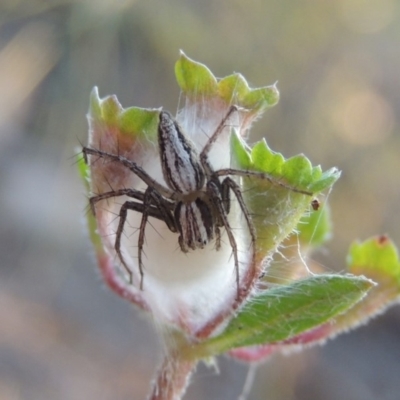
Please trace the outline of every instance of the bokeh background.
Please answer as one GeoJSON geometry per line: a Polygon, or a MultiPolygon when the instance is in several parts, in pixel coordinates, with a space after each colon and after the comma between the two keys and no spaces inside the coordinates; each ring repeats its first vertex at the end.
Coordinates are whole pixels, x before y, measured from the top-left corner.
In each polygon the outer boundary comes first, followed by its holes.
{"type": "MultiPolygon", "coordinates": [[[[265,136],[270,146],[288,156],[303,152],[315,163],[327,168],[338,165],[344,174],[329,197],[334,223],[334,237],[315,258],[330,269],[343,270],[348,246],[352,240],[386,232],[400,245],[400,73],[400,3],[395,0],[251,0],[243,1],[125,0],[0,0],[0,400],[85,399],[107,400],[144,399],[162,352],[151,322],[108,290],[99,279],[85,227],[86,198],[74,165],[74,154],[87,137],[86,115],[90,90],[97,84],[101,95],[116,93],[124,106],[177,108],[179,92],[172,70],[181,48],[187,55],[208,65],[218,77],[241,71],[254,87],[278,82],[282,100],[255,125],[252,140],[265,136]]],[[[400,309],[395,307],[369,324],[322,347],[287,357],[276,357],[258,368],[248,400],[337,399],[366,400],[400,398],[400,309]]],[[[237,399],[243,387],[248,367],[221,356],[218,370],[199,367],[186,399],[237,399]]]]}

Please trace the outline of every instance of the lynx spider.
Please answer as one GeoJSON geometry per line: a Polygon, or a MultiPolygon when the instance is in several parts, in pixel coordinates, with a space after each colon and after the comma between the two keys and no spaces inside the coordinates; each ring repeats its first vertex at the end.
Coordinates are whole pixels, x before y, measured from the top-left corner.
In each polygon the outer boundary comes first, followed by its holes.
{"type": "Polygon", "coordinates": [[[209,153],[213,145],[223,131],[231,115],[239,110],[238,106],[232,105],[199,154],[192,143],[186,136],[176,121],[168,111],[161,111],[159,115],[158,140],[162,171],[166,183],[166,187],[155,180],[141,167],[134,162],[118,154],[111,154],[104,151],[88,147],[82,148],[86,163],[89,155],[120,163],[137,175],[147,186],[145,192],[127,188],[109,191],[90,198],[90,207],[95,214],[95,204],[102,200],[125,195],[138,201],[127,201],[120,207],[119,218],[114,247],[119,259],[126,270],[132,285],[133,275],[125,261],[121,251],[121,239],[128,210],[136,211],[142,214],[138,242],[138,262],[140,277],[140,289],[143,290],[143,281],[144,275],[142,257],[147,219],[151,217],[164,221],[171,232],[179,233],[178,241],[182,251],[186,253],[190,249],[204,248],[205,245],[215,238],[217,251],[221,245],[221,235],[220,228],[225,228],[233,254],[238,295],[240,291],[239,260],[237,243],[228,220],[230,209],[230,190],[235,195],[248,227],[251,245],[254,250],[256,238],[255,228],[241,192],[241,187],[229,176],[250,177],[257,177],[297,193],[312,196],[311,192],[305,191],[278,181],[275,177],[265,173],[229,168],[214,170],[209,160],[209,153]],[[225,177],[221,182],[220,177],[225,177]]]}

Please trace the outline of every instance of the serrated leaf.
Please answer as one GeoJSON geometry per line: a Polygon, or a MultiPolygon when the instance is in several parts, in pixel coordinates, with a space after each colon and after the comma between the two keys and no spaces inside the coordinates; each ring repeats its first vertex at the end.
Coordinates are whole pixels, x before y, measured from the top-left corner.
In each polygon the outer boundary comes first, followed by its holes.
{"type": "Polygon", "coordinates": [[[262,111],[267,108],[273,106],[277,104],[279,100],[279,92],[276,86],[275,85],[271,86],[263,87],[261,88],[251,89],[248,93],[243,100],[241,105],[244,107],[254,109],[262,111]]]}
{"type": "Polygon", "coordinates": [[[91,92],[90,97],[89,115],[93,118],[97,119],[101,117],[102,112],[101,111],[101,101],[99,97],[98,88],[94,87],[91,92]]]}
{"type": "Polygon", "coordinates": [[[159,116],[159,110],[154,110],[146,109],[135,107],[131,107],[124,110],[121,114],[119,120],[119,126],[122,134],[125,134],[135,136],[139,135],[144,136],[151,141],[154,142],[157,140],[157,131],[159,116]]]}
{"type": "MultiPolygon", "coordinates": [[[[268,173],[281,179],[285,182],[303,189],[307,189],[316,194],[330,187],[340,176],[340,172],[335,167],[322,173],[320,166],[313,167],[308,158],[303,155],[299,155],[286,159],[280,153],[274,152],[269,148],[265,140],[261,140],[254,145],[251,149],[245,151],[249,152],[252,162],[251,169],[268,173]]],[[[237,160],[234,153],[234,162],[243,169],[248,168],[247,163],[243,161],[249,159],[242,155],[237,160]]]]}
{"type": "Polygon", "coordinates": [[[175,73],[178,84],[183,92],[188,96],[205,97],[216,96],[218,92],[218,87],[217,80],[210,70],[203,64],[195,61],[186,56],[182,51],[181,55],[175,66],[175,73]]]}
{"type": "Polygon", "coordinates": [[[219,96],[229,104],[235,104],[246,109],[251,113],[262,113],[266,108],[271,107],[277,104],[279,100],[279,91],[275,85],[252,89],[249,86],[245,78],[240,74],[236,73],[223,78],[218,82],[219,96]]]}
{"type": "Polygon", "coordinates": [[[307,187],[311,184],[312,180],[312,166],[310,161],[303,155],[298,155],[288,159],[283,165],[282,170],[282,174],[289,183],[295,184],[301,187],[307,187]]]}
{"type": "Polygon", "coordinates": [[[245,143],[243,141],[238,135],[234,129],[231,135],[231,151],[233,160],[235,160],[235,165],[233,166],[243,169],[250,169],[252,163],[250,155],[246,149],[245,143]]]}
{"type": "Polygon", "coordinates": [[[373,282],[363,277],[331,275],[323,275],[297,281],[290,285],[277,287],[267,290],[258,295],[240,311],[238,315],[232,319],[223,334],[201,343],[201,352],[210,355],[220,354],[235,348],[281,342],[323,324],[352,307],[373,287],[373,282]]]}
{"type": "Polygon", "coordinates": [[[322,169],[320,165],[319,165],[312,167],[312,177],[313,181],[316,181],[320,179],[323,173],[322,169]]]}
{"type": "Polygon", "coordinates": [[[123,109],[116,96],[112,95],[113,96],[109,96],[102,100],[101,105],[102,120],[106,125],[113,126],[117,126],[120,114],[123,110],[123,109]]]}
{"type": "Polygon", "coordinates": [[[268,146],[264,139],[254,145],[251,150],[251,155],[253,162],[253,166],[261,171],[267,171],[273,175],[279,176],[282,170],[282,166],[285,161],[284,157],[279,153],[273,152],[268,146]]]}
{"type": "Polygon", "coordinates": [[[242,105],[243,100],[249,92],[249,87],[246,80],[242,75],[237,73],[228,76],[221,79],[218,83],[219,96],[226,101],[227,104],[235,104],[242,105]]]}
{"type": "Polygon", "coordinates": [[[336,168],[332,168],[322,173],[321,177],[316,181],[312,183],[309,187],[314,193],[318,193],[329,188],[340,178],[341,172],[336,168]]]}
{"type": "Polygon", "coordinates": [[[312,191],[308,188],[324,177],[324,183],[319,186],[323,189],[328,181],[321,173],[320,168],[313,168],[309,160],[303,155],[298,155],[287,160],[279,153],[272,152],[264,140],[257,143],[249,150],[238,142],[238,138],[233,138],[231,142],[233,165],[242,169],[253,170],[268,174],[268,179],[249,177],[243,179],[244,195],[251,215],[257,216],[253,220],[256,231],[258,256],[262,257],[266,256],[276,248],[295,228],[310,204],[312,191]],[[299,194],[296,190],[302,190],[309,191],[311,195],[299,194]]]}

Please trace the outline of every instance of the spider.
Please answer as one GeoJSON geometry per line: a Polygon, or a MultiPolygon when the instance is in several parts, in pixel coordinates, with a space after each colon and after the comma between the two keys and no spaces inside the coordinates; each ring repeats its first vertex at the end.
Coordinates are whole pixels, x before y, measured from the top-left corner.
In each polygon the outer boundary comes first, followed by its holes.
{"type": "Polygon", "coordinates": [[[255,228],[241,192],[241,187],[230,176],[249,177],[257,177],[297,193],[312,196],[312,193],[283,183],[266,173],[229,168],[214,170],[209,159],[209,151],[223,131],[231,115],[239,110],[238,106],[232,105],[199,154],[193,144],[169,112],[161,111],[159,115],[158,134],[158,142],[161,165],[166,186],[156,181],[141,167],[131,160],[119,155],[88,147],[82,148],[86,163],[89,155],[120,163],[133,172],[147,185],[147,189],[143,191],[127,188],[106,192],[90,198],[90,206],[94,214],[97,201],[124,195],[137,201],[127,201],[120,207],[119,218],[114,247],[120,261],[128,273],[130,285],[133,280],[133,274],[124,259],[121,249],[121,239],[128,211],[135,211],[142,214],[138,240],[138,265],[140,276],[140,289],[143,290],[144,271],[142,257],[145,235],[145,229],[149,216],[164,221],[170,231],[179,234],[178,243],[183,252],[204,248],[209,242],[215,239],[216,249],[221,249],[221,228],[225,228],[233,254],[238,295],[240,291],[239,260],[237,243],[228,219],[231,202],[231,192],[233,193],[245,218],[249,233],[250,243],[254,251],[256,236],[255,228]]]}

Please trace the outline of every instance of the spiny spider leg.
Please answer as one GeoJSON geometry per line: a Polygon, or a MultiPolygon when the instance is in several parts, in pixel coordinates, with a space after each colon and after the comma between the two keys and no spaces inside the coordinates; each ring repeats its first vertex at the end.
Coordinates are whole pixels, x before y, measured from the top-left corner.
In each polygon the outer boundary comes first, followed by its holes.
{"type": "Polygon", "coordinates": [[[219,179],[214,179],[218,182],[221,188],[221,195],[224,205],[226,213],[227,214],[229,214],[230,210],[230,189],[229,185],[224,184],[219,182],[219,179]]]}
{"type": "Polygon", "coordinates": [[[300,189],[288,184],[281,182],[275,177],[267,173],[260,172],[254,171],[244,170],[229,168],[224,168],[226,169],[221,169],[214,172],[215,175],[219,177],[229,175],[247,177],[255,177],[269,181],[272,184],[280,186],[289,190],[297,193],[302,194],[309,196],[313,196],[313,193],[309,191],[300,189]]]}
{"type": "Polygon", "coordinates": [[[231,178],[227,176],[222,183],[222,187],[225,187],[232,190],[236,197],[238,201],[241,210],[245,217],[248,228],[250,233],[251,245],[255,255],[256,233],[255,228],[244,200],[242,195],[240,186],[231,178]]]}
{"type": "MultiPolygon", "coordinates": [[[[144,227],[148,217],[149,216],[156,218],[164,222],[171,231],[175,233],[177,230],[175,222],[168,203],[154,191],[147,190],[143,195],[143,204],[129,201],[126,201],[121,207],[119,214],[119,222],[116,233],[116,237],[114,247],[119,259],[127,272],[129,276],[129,283],[132,284],[132,279],[133,277],[132,272],[125,261],[121,251],[121,239],[127,217],[128,210],[136,211],[143,214],[146,214],[146,219],[144,222],[144,227]],[[148,196],[146,195],[148,191],[151,192],[148,196]],[[150,203],[152,202],[156,203],[153,205],[150,203]]],[[[143,248],[144,238],[143,216],[142,219],[139,234],[139,246],[138,250],[139,262],[139,270],[141,278],[140,283],[141,290],[143,286],[143,269],[141,261],[141,256],[143,248]],[[142,230],[143,232],[142,244],[140,244],[140,237],[142,230]]]]}
{"type": "Polygon", "coordinates": [[[93,215],[95,215],[95,206],[97,202],[111,198],[126,195],[126,196],[134,198],[138,200],[143,201],[144,197],[144,192],[133,189],[129,189],[127,188],[113,191],[115,190],[108,191],[92,197],[89,199],[90,205],[93,215]]]}
{"type": "Polygon", "coordinates": [[[170,230],[175,234],[178,230],[175,221],[169,209],[165,205],[165,201],[152,187],[148,187],[144,194],[144,199],[143,204],[144,208],[142,214],[141,222],[139,231],[138,246],[138,262],[140,277],[140,290],[143,290],[143,283],[144,277],[142,256],[143,252],[143,248],[145,239],[145,230],[148,218],[151,214],[150,211],[152,207],[151,203],[153,203],[156,208],[160,210],[164,221],[170,230]]]}
{"type": "Polygon", "coordinates": [[[145,205],[142,215],[139,232],[138,245],[138,264],[140,276],[140,290],[143,290],[143,282],[144,278],[143,265],[142,257],[143,249],[145,238],[145,230],[148,218],[148,211],[149,207],[148,206],[151,201],[151,193],[150,188],[147,188],[145,192],[144,207],[145,205]]]}
{"type": "Polygon", "coordinates": [[[229,223],[228,218],[224,206],[220,191],[216,183],[211,180],[207,184],[207,189],[216,208],[218,212],[218,217],[221,221],[226,230],[233,254],[236,275],[237,293],[237,298],[240,299],[240,287],[239,264],[237,243],[232,231],[232,229],[229,223]]]}
{"type": "MultiPolygon", "coordinates": [[[[156,218],[165,222],[170,230],[175,233],[176,231],[175,223],[171,214],[173,204],[170,203],[163,199],[165,202],[161,203],[159,209],[152,206],[149,211],[149,216],[156,218]]],[[[100,201],[106,199],[124,195],[138,199],[143,201],[144,197],[144,192],[138,191],[131,189],[120,189],[122,190],[106,192],[100,195],[93,197],[89,199],[91,209],[95,216],[95,204],[100,201]]],[[[138,206],[144,205],[140,203],[132,203],[138,206]]],[[[141,212],[141,210],[131,209],[136,211],[141,212]]]]}
{"type": "Polygon", "coordinates": [[[220,229],[218,225],[215,226],[216,243],[215,248],[217,251],[220,250],[221,246],[221,233],[220,229]]]}
{"type": "Polygon", "coordinates": [[[131,270],[126,263],[122,254],[121,249],[121,239],[124,227],[127,217],[127,211],[130,210],[137,211],[142,213],[144,209],[144,204],[134,203],[136,202],[127,201],[121,206],[119,214],[119,222],[118,227],[116,233],[116,237],[114,247],[120,261],[128,274],[129,278],[129,283],[132,284],[133,280],[133,274],[131,270]]]}
{"type": "Polygon", "coordinates": [[[223,131],[226,125],[226,123],[232,114],[236,111],[238,111],[238,107],[232,104],[228,110],[225,116],[221,121],[216,130],[208,140],[206,144],[200,154],[200,161],[207,175],[211,176],[214,171],[208,159],[208,155],[210,151],[212,146],[216,141],[220,135],[223,131]]]}
{"type": "Polygon", "coordinates": [[[154,179],[142,168],[134,162],[122,156],[109,153],[100,150],[87,147],[84,147],[82,151],[83,152],[85,161],[87,162],[87,155],[96,155],[102,158],[106,158],[112,161],[118,162],[123,165],[129,169],[149,186],[153,187],[155,189],[163,196],[170,199],[175,199],[176,195],[174,191],[170,189],[159,183],[154,179]]]}

